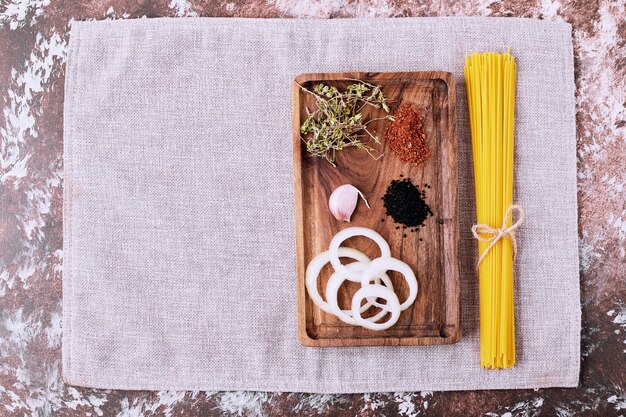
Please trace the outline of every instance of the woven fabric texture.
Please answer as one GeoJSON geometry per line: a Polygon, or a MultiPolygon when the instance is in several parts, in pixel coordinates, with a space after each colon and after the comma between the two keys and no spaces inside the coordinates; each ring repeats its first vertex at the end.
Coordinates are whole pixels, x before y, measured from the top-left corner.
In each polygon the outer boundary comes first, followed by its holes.
{"type": "Polygon", "coordinates": [[[72,25],[65,92],[64,137],[65,156],[63,310],[63,374],[68,383],[85,386],[124,389],[249,390],[339,393],[388,391],[492,389],[576,386],[579,374],[580,318],[578,265],[573,57],[570,28],[568,24],[516,18],[423,18],[331,20],[279,20],[200,18],[78,22],[72,25]],[[297,340],[293,173],[291,139],[291,82],[300,73],[356,71],[444,70],[454,72],[457,82],[461,278],[463,337],[452,346],[413,347],[305,348],[297,340]],[[515,292],[518,366],[501,372],[479,369],[478,301],[475,244],[470,229],[475,217],[468,115],[462,71],[466,52],[511,49],[518,61],[518,87],[516,107],[515,199],[526,211],[526,221],[518,231],[515,292]]]}

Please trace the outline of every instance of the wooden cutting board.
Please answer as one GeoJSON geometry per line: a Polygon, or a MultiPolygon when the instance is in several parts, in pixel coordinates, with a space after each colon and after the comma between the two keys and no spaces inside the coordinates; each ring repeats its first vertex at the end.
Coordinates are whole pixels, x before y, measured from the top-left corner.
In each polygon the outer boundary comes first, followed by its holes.
{"type": "MultiPolygon", "coordinates": [[[[458,253],[457,163],[456,148],[455,84],[452,73],[430,71],[406,73],[335,73],[307,74],[296,77],[293,84],[293,148],[295,183],[297,263],[298,329],[301,344],[308,346],[427,345],[455,343],[460,337],[460,293],[458,253]],[[345,324],[335,317],[318,309],[308,296],[305,285],[305,270],[312,258],[327,249],[333,236],[348,226],[364,226],[378,231],[389,243],[392,256],[410,265],[418,279],[419,291],[415,304],[402,313],[397,324],[386,331],[374,331],[345,324]],[[352,82],[345,79],[356,79],[380,86],[393,111],[401,104],[409,103],[422,113],[426,139],[431,155],[427,161],[419,165],[404,163],[388,148],[384,136],[387,120],[375,121],[368,127],[382,139],[380,145],[372,144],[385,155],[376,161],[364,151],[350,148],[336,153],[336,168],[323,159],[307,153],[298,129],[307,116],[306,109],[316,109],[315,99],[299,86],[312,90],[314,84],[321,82],[343,89],[352,82]],[[408,178],[425,193],[425,199],[433,213],[417,232],[405,230],[386,215],[382,198],[392,180],[408,178]],[[329,196],[336,187],[349,183],[363,192],[371,206],[371,210],[360,200],[350,223],[340,222],[331,215],[328,206],[329,196]]],[[[380,256],[375,242],[363,237],[348,239],[344,244],[360,250],[372,258],[380,256]]],[[[349,308],[351,297],[359,287],[357,283],[345,282],[338,295],[340,307],[349,308]]],[[[401,275],[389,272],[400,301],[406,298],[408,289],[401,275]]],[[[318,289],[322,295],[332,268],[327,264],[318,278],[318,289]]],[[[384,116],[382,109],[363,114],[368,119],[384,116]]]]}

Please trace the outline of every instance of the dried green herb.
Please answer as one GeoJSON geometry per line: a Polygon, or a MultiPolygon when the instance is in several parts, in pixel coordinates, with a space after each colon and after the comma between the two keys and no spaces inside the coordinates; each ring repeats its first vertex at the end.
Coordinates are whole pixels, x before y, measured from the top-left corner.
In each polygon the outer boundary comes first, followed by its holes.
{"type": "Polygon", "coordinates": [[[335,153],[349,147],[355,147],[366,151],[373,158],[377,159],[376,150],[368,143],[370,139],[379,144],[381,140],[366,127],[372,122],[383,119],[393,119],[391,115],[365,120],[362,111],[367,106],[377,109],[382,109],[385,113],[389,113],[390,109],[380,87],[360,80],[350,80],[355,82],[342,91],[335,87],[322,83],[314,85],[312,91],[301,86],[302,90],[315,96],[317,108],[313,111],[307,108],[307,118],[300,127],[301,138],[305,142],[307,151],[312,154],[324,158],[335,167],[335,153]]]}

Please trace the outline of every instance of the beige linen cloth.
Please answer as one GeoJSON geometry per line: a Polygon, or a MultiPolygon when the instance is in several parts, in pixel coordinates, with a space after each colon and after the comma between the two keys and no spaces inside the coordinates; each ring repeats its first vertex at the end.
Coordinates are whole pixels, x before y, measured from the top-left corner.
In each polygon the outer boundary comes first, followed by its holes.
{"type": "Polygon", "coordinates": [[[437,18],[353,20],[263,20],[200,18],[83,22],[72,24],[65,97],[65,137],[63,374],[68,383],[85,386],[124,389],[248,390],[340,393],[386,391],[490,389],[577,386],[579,372],[580,318],[578,269],[573,59],[568,24],[522,19],[437,18]],[[455,73],[457,80],[461,275],[463,338],[453,346],[418,347],[307,348],[300,345],[297,335],[293,178],[291,138],[291,81],[299,73],[351,71],[414,71],[443,70],[455,73]],[[526,220],[518,232],[519,252],[516,263],[516,297],[518,365],[509,371],[480,370],[477,279],[474,269],[477,246],[469,231],[475,216],[467,106],[462,71],[466,52],[509,48],[518,58],[515,200],[525,208],[526,220]]]}

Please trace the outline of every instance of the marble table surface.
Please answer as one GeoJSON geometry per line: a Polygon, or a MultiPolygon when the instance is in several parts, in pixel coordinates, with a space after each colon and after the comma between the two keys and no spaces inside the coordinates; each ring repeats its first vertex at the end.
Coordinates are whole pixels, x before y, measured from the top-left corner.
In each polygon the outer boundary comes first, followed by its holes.
{"type": "Polygon", "coordinates": [[[530,416],[626,416],[626,115],[626,0],[521,0],[424,1],[374,0],[273,0],[162,0],[151,2],[112,0],[1,0],[0,5],[0,217],[0,416],[44,415],[65,416],[205,415],[210,416],[530,416]],[[69,29],[73,20],[116,19],[165,16],[220,16],[309,18],[366,17],[445,16],[449,15],[514,16],[565,21],[572,24],[575,55],[578,161],[579,241],[583,313],[581,384],[579,388],[502,391],[387,393],[360,395],[323,395],[240,392],[135,392],[88,389],[65,385],[60,377],[62,321],[62,195],[63,189],[62,138],[64,72],[69,29]]]}

